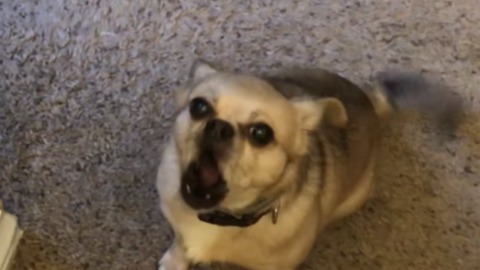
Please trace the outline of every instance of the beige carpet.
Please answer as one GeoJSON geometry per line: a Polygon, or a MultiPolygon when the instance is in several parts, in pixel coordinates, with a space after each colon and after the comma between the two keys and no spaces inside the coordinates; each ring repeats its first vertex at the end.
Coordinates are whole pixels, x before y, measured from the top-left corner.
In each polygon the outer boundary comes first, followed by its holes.
{"type": "Polygon", "coordinates": [[[263,71],[297,65],[305,67],[325,67],[362,83],[377,72],[390,68],[410,68],[438,75],[464,97],[469,108],[469,115],[461,126],[456,139],[439,143],[428,125],[409,117],[395,123],[386,134],[375,197],[361,212],[330,228],[319,240],[318,246],[302,269],[344,270],[475,270],[480,268],[480,8],[478,0],[309,0],[246,1],[223,0],[0,0],[0,196],[7,210],[17,214],[26,230],[14,269],[56,270],[96,269],[101,270],[152,270],[171,239],[170,233],[158,209],[154,181],[159,152],[171,122],[172,111],[171,94],[177,84],[185,81],[189,66],[196,55],[229,67],[249,71],[263,71]]]}

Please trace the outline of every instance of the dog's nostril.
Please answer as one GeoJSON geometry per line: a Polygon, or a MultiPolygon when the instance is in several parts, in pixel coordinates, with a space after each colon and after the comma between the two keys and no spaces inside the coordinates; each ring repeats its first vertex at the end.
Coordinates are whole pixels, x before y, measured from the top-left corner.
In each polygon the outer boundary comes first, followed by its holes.
{"type": "Polygon", "coordinates": [[[231,139],[233,137],[234,133],[234,131],[232,127],[228,124],[228,125],[221,127],[219,131],[219,137],[222,139],[231,139]]]}
{"type": "Polygon", "coordinates": [[[227,122],[223,120],[218,119],[214,119],[207,122],[205,129],[205,134],[213,139],[222,140],[228,140],[232,138],[233,138],[235,131],[234,133],[234,128],[227,122]]]}

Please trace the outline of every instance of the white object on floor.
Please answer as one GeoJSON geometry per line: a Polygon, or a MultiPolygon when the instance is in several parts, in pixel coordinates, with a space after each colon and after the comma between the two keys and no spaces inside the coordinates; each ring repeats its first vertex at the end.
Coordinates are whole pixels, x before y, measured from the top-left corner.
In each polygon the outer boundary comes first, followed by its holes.
{"type": "Polygon", "coordinates": [[[6,270],[10,269],[13,261],[19,241],[23,234],[23,231],[18,227],[17,218],[14,216],[6,212],[0,207],[0,270],[6,270]]]}

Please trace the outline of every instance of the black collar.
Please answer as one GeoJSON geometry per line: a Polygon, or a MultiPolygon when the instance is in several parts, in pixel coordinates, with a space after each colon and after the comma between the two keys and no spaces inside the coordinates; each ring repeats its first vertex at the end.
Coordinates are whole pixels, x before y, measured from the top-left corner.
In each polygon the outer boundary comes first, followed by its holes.
{"type": "Polygon", "coordinates": [[[206,213],[202,213],[198,214],[198,218],[202,221],[208,223],[220,226],[228,226],[243,227],[247,227],[253,225],[258,222],[261,218],[267,214],[277,210],[268,209],[262,212],[256,212],[239,215],[234,215],[226,212],[220,211],[215,211],[206,213]]]}
{"type": "Polygon", "coordinates": [[[198,219],[204,222],[220,226],[248,227],[255,224],[264,216],[270,213],[272,214],[272,223],[276,224],[279,212],[279,195],[268,199],[262,197],[256,201],[239,212],[233,213],[230,211],[223,209],[213,209],[210,211],[197,214],[198,219]]]}

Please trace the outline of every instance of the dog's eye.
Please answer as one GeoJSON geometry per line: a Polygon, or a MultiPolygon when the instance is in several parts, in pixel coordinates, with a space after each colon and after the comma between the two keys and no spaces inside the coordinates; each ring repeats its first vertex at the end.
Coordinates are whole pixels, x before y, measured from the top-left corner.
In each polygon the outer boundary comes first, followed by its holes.
{"type": "Polygon", "coordinates": [[[263,123],[260,123],[250,126],[249,131],[249,139],[251,143],[255,146],[260,146],[258,147],[264,146],[270,143],[273,139],[273,130],[267,125],[263,123]]]}
{"type": "Polygon", "coordinates": [[[213,110],[210,105],[205,99],[201,98],[195,98],[190,102],[189,107],[190,113],[193,119],[198,120],[206,117],[212,114],[213,110]]]}

